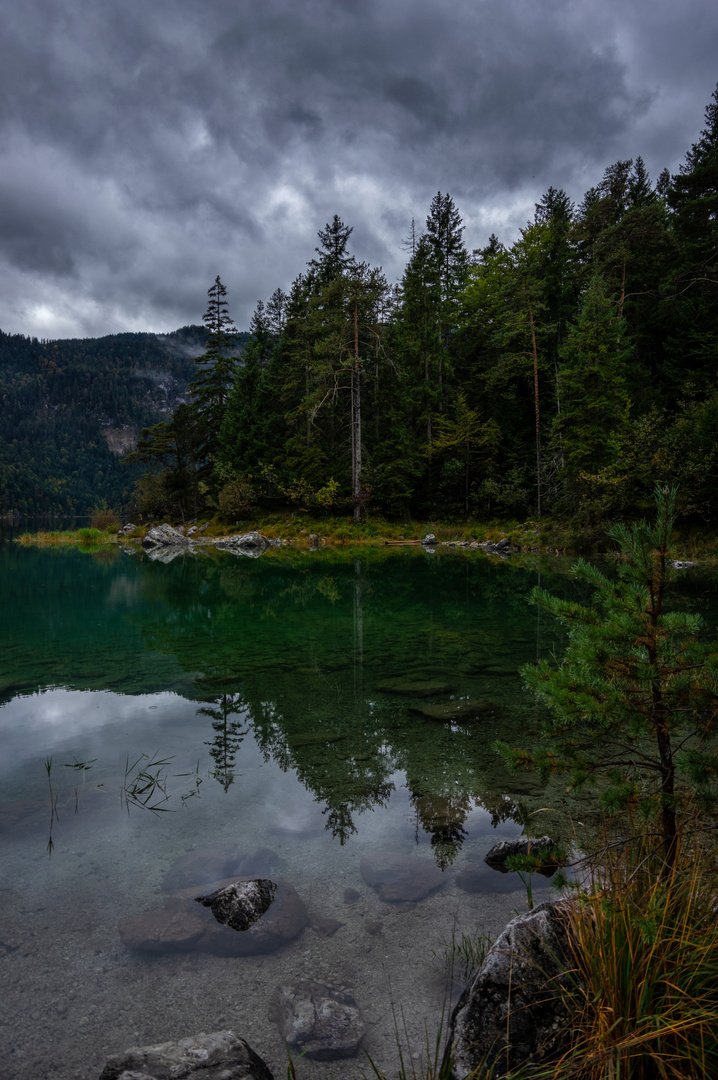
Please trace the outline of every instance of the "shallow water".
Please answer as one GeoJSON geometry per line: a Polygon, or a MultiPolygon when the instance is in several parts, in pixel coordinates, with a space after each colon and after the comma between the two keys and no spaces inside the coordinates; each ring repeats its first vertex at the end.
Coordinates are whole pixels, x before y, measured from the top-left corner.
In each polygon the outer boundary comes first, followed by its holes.
{"type": "MultiPolygon", "coordinates": [[[[494,738],[531,743],[540,719],[517,674],[517,666],[562,645],[559,636],[524,598],[538,580],[554,591],[577,591],[561,560],[523,564],[464,551],[400,551],[378,556],[275,550],[256,560],[221,553],[182,557],[167,565],[118,548],[94,553],[25,549],[0,545],[0,747],[2,866],[0,943],[6,1080],[95,1078],[107,1055],[130,1046],[230,1027],[247,1039],[279,1077],[286,1074],[285,1044],[269,1015],[275,986],[303,977],[351,991],[368,1024],[364,1047],[378,1065],[391,1072],[397,1056],[392,1004],[403,1041],[420,1053],[427,1031],[432,1044],[442,1011],[461,988],[457,978],[447,997],[446,956],[452,933],[497,932],[527,901],[521,881],[486,868],[482,857],[496,840],[520,835],[527,820],[533,831],[565,836],[571,811],[565,792],[531,776],[509,777],[490,748],[494,738]],[[258,956],[228,957],[193,951],[152,955],[127,950],[120,940],[117,923],[162,905],[164,874],[185,853],[217,845],[271,849],[278,875],[293,884],[313,919],[329,916],[343,924],[329,937],[309,925],[279,950],[258,956]],[[442,887],[417,903],[383,902],[360,876],[361,856],[385,850],[430,860],[442,870],[442,887]],[[467,702],[487,702],[478,719],[443,723],[413,711],[414,706],[467,702]],[[458,888],[458,874],[470,866],[479,892],[458,888]]],[[[367,1058],[335,1063],[296,1062],[299,1078],[368,1075],[367,1058]]],[[[533,881],[535,899],[548,895],[549,883],[533,881]]]]}

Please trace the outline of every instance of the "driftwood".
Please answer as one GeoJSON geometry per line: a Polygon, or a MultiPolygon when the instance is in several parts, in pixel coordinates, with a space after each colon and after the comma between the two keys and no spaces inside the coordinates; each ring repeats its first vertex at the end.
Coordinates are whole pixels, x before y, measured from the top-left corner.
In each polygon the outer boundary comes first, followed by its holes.
{"type": "Polygon", "coordinates": [[[386,541],[385,539],[384,544],[386,546],[420,546],[423,542],[420,540],[386,541]]]}

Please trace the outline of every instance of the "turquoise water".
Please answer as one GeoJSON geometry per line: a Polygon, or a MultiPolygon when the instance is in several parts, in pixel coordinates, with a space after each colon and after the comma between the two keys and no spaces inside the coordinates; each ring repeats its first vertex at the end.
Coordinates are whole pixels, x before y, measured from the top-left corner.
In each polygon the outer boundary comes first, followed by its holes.
{"type": "MultiPolygon", "coordinates": [[[[505,561],[464,550],[340,553],[278,550],[255,560],[212,551],[162,564],[134,549],[36,550],[0,545],[0,785],[2,985],[12,1077],[97,1077],[106,1055],[132,1045],[230,1027],[247,1039],[280,1077],[287,1071],[283,1042],[269,1012],[277,984],[308,977],[351,991],[365,1014],[367,1050],[388,1070],[397,1057],[390,1005],[403,1009],[407,1036],[417,1047],[436,1028],[446,996],[445,959],[452,933],[496,932],[527,902],[521,881],[486,868],[482,857],[495,841],[529,831],[564,836],[577,807],[560,787],[506,773],[490,747],[496,737],[531,744],[541,718],[516,673],[519,665],[562,647],[562,639],[525,597],[537,581],[556,592],[577,591],[563,560],[505,561]],[[276,951],[254,956],[214,955],[194,948],[148,954],[123,945],[117,924],[162,906],[167,897],[167,871],[188,853],[221,846],[268,853],[276,873],[293,886],[310,913],[306,928],[276,951]],[[441,887],[419,902],[387,903],[361,878],[360,859],[386,850],[431,861],[441,872],[441,887]],[[436,719],[415,709],[481,702],[469,720],[436,719]],[[322,918],[342,923],[330,935],[322,918]],[[468,868],[473,892],[460,886],[468,868]]],[[[300,1060],[299,1077],[329,1076],[338,1067],[300,1060]]],[[[369,1071],[362,1055],[333,1073],[349,1079],[369,1071]]],[[[704,604],[705,584],[694,584],[685,594],[694,606],[704,604]]],[[[542,879],[533,885],[539,898],[551,887],[542,879]]]]}

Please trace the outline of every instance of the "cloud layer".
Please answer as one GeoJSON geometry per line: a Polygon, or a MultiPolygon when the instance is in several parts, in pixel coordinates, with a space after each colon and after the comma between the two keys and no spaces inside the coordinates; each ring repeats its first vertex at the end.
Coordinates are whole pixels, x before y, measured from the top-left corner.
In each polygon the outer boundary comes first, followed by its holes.
{"type": "Polygon", "coordinates": [[[492,231],[510,241],[548,185],[564,186],[575,199],[616,159],[643,154],[652,174],[677,166],[702,126],[703,112],[718,79],[718,17],[713,0],[688,0],[680,7],[665,0],[542,0],[261,0],[157,0],[148,8],[115,0],[31,0],[5,7],[0,32],[0,329],[46,336],[82,336],[132,329],[168,330],[201,319],[207,289],[218,272],[227,286],[235,321],[246,328],[256,301],[287,285],[313,253],[317,231],[335,212],[354,227],[353,251],[398,277],[412,216],[421,224],[436,190],[450,191],[464,216],[468,246],[482,246],[492,231]]]}

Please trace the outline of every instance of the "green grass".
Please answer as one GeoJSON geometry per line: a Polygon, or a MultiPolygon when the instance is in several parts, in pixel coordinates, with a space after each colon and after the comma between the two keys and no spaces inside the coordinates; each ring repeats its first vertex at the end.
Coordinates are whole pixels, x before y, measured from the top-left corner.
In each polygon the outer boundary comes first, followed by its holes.
{"type": "Polygon", "coordinates": [[[591,887],[576,902],[570,920],[576,981],[567,1001],[573,1013],[573,1046],[560,1063],[536,1076],[585,1080],[701,1080],[718,1075],[718,877],[715,846],[710,832],[693,833],[694,822],[684,825],[677,868],[667,874],[655,836],[645,834],[610,849],[593,866],[591,887]]]}

